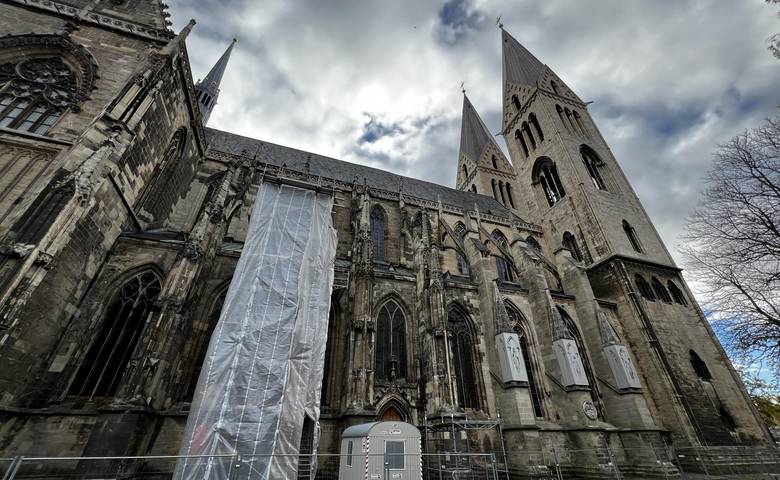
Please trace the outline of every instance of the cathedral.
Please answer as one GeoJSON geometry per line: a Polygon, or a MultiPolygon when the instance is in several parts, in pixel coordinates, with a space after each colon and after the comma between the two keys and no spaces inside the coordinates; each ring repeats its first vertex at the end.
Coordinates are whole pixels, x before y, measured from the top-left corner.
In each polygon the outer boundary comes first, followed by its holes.
{"type": "MultiPolygon", "coordinates": [[[[769,434],[684,279],[580,97],[560,77],[503,29],[499,30],[503,68],[501,132],[508,157],[464,93],[456,186],[443,186],[207,127],[235,40],[204,79],[194,83],[185,42],[195,22],[173,34],[165,5],[157,0],[1,0],[0,5],[0,315],[0,456],[97,456],[174,455],[179,448],[206,353],[247,237],[255,200],[268,185],[290,185],[329,193],[336,240],[325,349],[318,423],[301,419],[300,452],[310,451],[317,436],[319,453],[338,453],[340,436],[348,426],[383,419],[407,421],[421,429],[427,451],[513,452],[601,448],[606,446],[647,477],[668,475],[642,452],[661,446],[769,445],[769,434]]],[[[519,472],[527,456],[507,456],[519,472]]],[[[601,458],[581,458],[582,466],[607,462],[601,458]]]]}

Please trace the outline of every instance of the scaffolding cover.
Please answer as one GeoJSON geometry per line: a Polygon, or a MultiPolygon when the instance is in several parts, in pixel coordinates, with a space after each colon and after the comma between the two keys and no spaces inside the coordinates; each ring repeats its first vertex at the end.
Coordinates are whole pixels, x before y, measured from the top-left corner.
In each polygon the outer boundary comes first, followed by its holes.
{"type": "Polygon", "coordinates": [[[245,479],[291,478],[295,476],[300,439],[305,415],[316,423],[318,419],[336,240],[331,218],[333,200],[330,195],[292,186],[263,183],[259,191],[252,213],[247,237],[204,361],[182,442],[181,455],[225,455],[222,459],[189,458],[178,461],[174,478],[180,480],[241,478],[245,479]],[[235,462],[228,460],[227,456],[240,456],[242,467],[231,472],[235,462]]]}

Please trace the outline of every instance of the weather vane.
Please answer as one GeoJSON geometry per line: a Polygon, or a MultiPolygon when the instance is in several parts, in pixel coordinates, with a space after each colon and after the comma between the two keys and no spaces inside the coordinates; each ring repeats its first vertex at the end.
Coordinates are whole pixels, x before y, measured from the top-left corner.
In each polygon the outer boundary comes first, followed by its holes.
{"type": "Polygon", "coordinates": [[[460,87],[461,90],[464,95],[466,94],[465,85],[464,87],[464,83],[462,80],[460,87]]]}
{"type": "Polygon", "coordinates": [[[503,23],[501,21],[501,15],[499,15],[496,20],[496,25],[501,29],[503,29],[503,23]]]}

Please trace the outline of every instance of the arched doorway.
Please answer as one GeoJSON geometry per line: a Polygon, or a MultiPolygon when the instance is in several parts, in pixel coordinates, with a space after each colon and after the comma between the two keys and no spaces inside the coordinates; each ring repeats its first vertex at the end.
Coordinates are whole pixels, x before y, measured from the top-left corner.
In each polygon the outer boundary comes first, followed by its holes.
{"type": "Polygon", "coordinates": [[[404,421],[403,417],[399,411],[395,407],[391,405],[383,411],[380,417],[380,421],[404,421]]]}

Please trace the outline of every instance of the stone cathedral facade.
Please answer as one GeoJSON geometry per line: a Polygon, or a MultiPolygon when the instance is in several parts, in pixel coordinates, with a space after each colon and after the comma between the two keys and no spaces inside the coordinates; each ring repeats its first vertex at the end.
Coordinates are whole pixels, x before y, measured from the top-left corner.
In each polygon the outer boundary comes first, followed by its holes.
{"type": "MultiPolygon", "coordinates": [[[[135,455],[176,453],[200,367],[246,235],[252,203],[263,183],[280,182],[332,192],[338,243],[323,385],[320,452],[336,452],[340,433],[352,424],[379,419],[402,419],[422,428],[427,449],[468,448],[472,451],[539,451],[557,446],[573,448],[610,447],[638,467],[654,468],[638,451],[663,444],[686,445],[766,444],[770,439],[736,374],[640,202],[581,99],[551,70],[502,29],[503,117],[500,128],[510,156],[506,156],[465,96],[456,189],[204,127],[215,104],[233,43],[204,80],[193,83],[185,41],[194,21],[177,34],[170,33],[164,5],[155,0],[4,0],[0,2],[0,295],[0,455],[135,455]]],[[[301,441],[303,451],[314,427],[308,425],[301,441]]]]}

